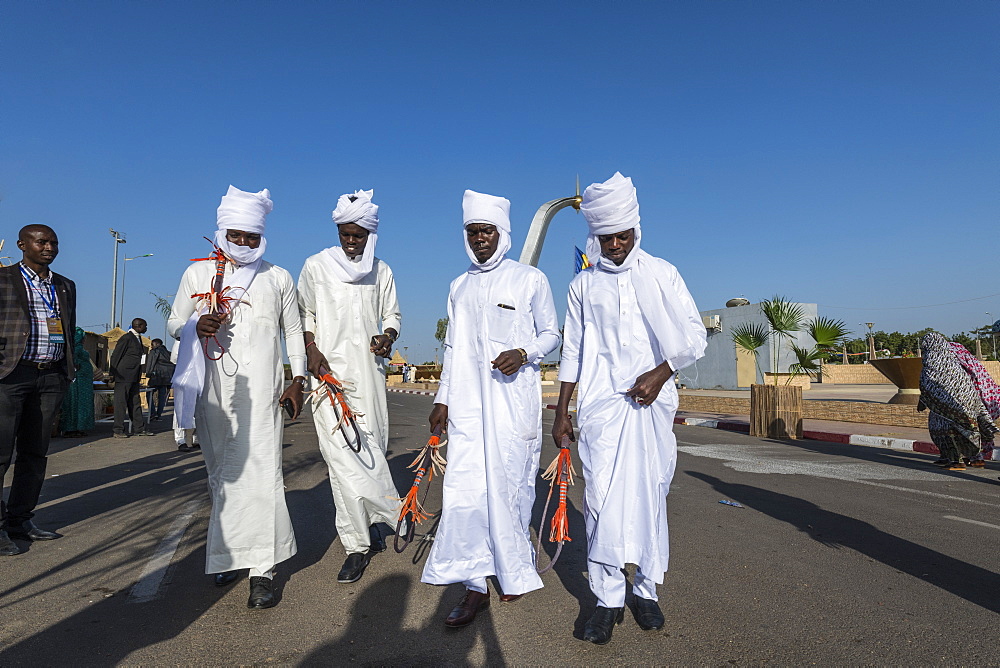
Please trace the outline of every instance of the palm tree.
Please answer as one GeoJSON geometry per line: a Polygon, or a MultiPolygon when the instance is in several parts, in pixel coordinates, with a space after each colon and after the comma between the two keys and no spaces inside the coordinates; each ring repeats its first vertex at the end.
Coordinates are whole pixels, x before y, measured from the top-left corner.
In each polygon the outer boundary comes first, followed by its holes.
{"type": "Polygon", "coordinates": [[[758,360],[759,348],[771,343],[771,369],[776,385],[778,377],[780,353],[782,349],[790,349],[797,359],[789,368],[790,372],[786,384],[798,375],[805,374],[814,378],[819,371],[821,362],[839,345],[845,340],[849,332],[843,321],[822,317],[806,320],[802,306],[776,294],[772,299],[761,301],[760,308],[768,323],[766,327],[761,323],[746,323],[734,329],[731,335],[735,345],[753,356],[757,370],[761,371],[758,360]],[[805,330],[815,343],[812,347],[804,348],[794,344],[795,333],[805,330]]]}

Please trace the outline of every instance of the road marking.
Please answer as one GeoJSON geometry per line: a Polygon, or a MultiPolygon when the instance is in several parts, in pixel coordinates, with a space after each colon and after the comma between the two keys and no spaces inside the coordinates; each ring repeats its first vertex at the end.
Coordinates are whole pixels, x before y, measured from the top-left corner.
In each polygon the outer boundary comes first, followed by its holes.
{"type": "Polygon", "coordinates": [[[943,518],[957,521],[964,522],[971,524],[995,529],[1000,530],[1000,526],[984,522],[961,517],[953,516],[949,515],[945,515],[943,518]]]}
{"type": "Polygon", "coordinates": [[[157,547],[142,573],[139,579],[130,592],[129,599],[134,602],[144,602],[155,598],[157,594],[182,537],[202,502],[198,501],[191,501],[185,504],[181,514],[173,522],[166,534],[157,547]]]}
{"type": "Polygon", "coordinates": [[[844,463],[825,460],[794,460],[781,457],[779,448],[774,447],[733,444],[700,444],[678,441],[678,451],[696,456],[722,460],[726,466],[740,472],[764,474],[800,475],[839,480],[897,491],[902,491],[952,501],[958,501],[1000,509],[999,504],[885,483],[876,480],[899,480],[929,482],[957,481],[953,476],[944,476],[938,471],[924,471],[872,463],[844,463]]]}

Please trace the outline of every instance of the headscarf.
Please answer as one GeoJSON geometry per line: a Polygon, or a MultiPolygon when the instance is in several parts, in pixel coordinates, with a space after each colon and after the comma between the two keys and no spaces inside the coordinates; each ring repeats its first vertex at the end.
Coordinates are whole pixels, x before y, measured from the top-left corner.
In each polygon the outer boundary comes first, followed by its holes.
{"type": "Polygon", "coordinates": [[[985,431],[981,429],[981,445],[984,455],[990,455],[994,449],[994,434],[999,430],[995,430],[995,422],[1000,416],[1000,387],[992,377],[981,362],[964,345],[954,342],[950,343],[956,354],[959,362],[972,379],[987,412],[992,421],[991,427],[985,431]]]}
{"type": "MultiPolygon", "coordinates": [[[[247,293],[262,264],[262,259],[266,246],[266,240],[263,236],[266,216],[274,209],[268,188],[256,193],[242,191],[230,185],[217,210],[217,229],[214,243],[237,263],[236,268],[226,281],[226,287],[232,288],[232,295],[238,299],[247,293]],[[256,249],[231,243],[226,237],[227,230],[238,230],[262,235],[260,245],[256,249]]],[[[208,312],[207,305],[194,310],[182,329],[179,342],[175,372],[172,382],[175,399],[175,410],[178,426],[182,428],[194,428],[194,418],[195,406],[204,386],[206,371],[205,357],[196,328],[199,318],[208,312]]],[[[205,286],[207,291],[215,286],[205,286]]]]}
{"type": "Polygon", "coordinates": [[[633,269],[631,280],[642,314],[649,323],[654,342],[654,351],[659,353],[659,361],[668,361],[675,372],[691,364],[703,354],[707,344],[706,336],[697,334],[704,331],[702,324],[685,323],[685,317],[675,304],[676,291],[663,280],[665,274],[655,266],[658,260],[641,249],[641,232],[639,210],[636,192],[631,179],[617,172],[605,182],[591,184],[583,193],[580,209],[588,224],[587,254],[596,269],[612,273],[620,273],[633,269]],[[620,266],[601,254],[599,236],[619,233],[630,229],[634,232],[634,246],[620,266]]]}
{"type": "Polygon", "coordinates": [[[472,263],[468,271],[472,273],[479,273],[491,271],[500,264],[511,247],[510,202],[506,198],[480,193],[470,190],[466,190],[463,197],[463,242],[468,256],[472,263]],[[494,225],[498,230],[500,237],[497,248],[493,255],[482,264],[478,261],[469,244],[465,227],[473,223],[482,223],[494,225]]]}
{"type": "Polygon", "coordinates": [[[347,257],[341,246],[333,246],[324,250],[320,256],[339,279],[346,283],[355,283],[362,279],[372,271],[378,237],[377,231],[379,222],[378,213],[378,206],[372,203],[373,190],[357,190],[352,194],[341,195],[332,214],[333,222],[338,225],[353,223],[367,230],[369,234],[365,248],[360,258],[353,260],[347,257]]]}
{"type": "Polygon", "coordinates": [[[940,333],[930,332],[921,339],[922,367],[920,382],[920,408],[927,408],[937,419],[928,421],[932,438],[943,456],[956,460],[958,455],[973,458],[980,450],[983,434],[991,435],[997,431],[972,377],[962,365],[954,347],[940,333]]]}
{"type": "Polygon", "coordinates": [[[262,257],[266,249],[266,240],[263,236],[266,216],[274,209],[268,188],[256,193],[242,191],[230,185],[217,210],[217,230],[215,236],[215,244],[241,265],[249,265],[262,257]],[[239,246],[227,240],[226,235],[228,230],[238,230],[262,235],[261,242],[257,249],[252,249],[247,246],[239,246]]]}

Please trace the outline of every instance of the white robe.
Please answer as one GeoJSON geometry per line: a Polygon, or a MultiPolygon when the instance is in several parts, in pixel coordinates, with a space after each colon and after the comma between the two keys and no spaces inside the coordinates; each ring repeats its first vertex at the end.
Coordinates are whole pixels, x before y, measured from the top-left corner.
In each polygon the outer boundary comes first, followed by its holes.
{"type": "MultiPolygon", "coordinates": [[[[227,353],[218,361],[206,360],[206,381],[195,412],[199,438],[207,469],[212,505],[207,542],[206,573],[215,573],[244,568],[268,568],[293,556],[297,548],[285,499],[282,471],[282,413],[277,401],[285,387],[281,338],[283,333],[294,375],[305,374],[305,353],[294,282],[288,271],[264,261],[244,298],[247,303],[236,306],[230,324],[224,325],[216,335],[227,353]]],[[[190,295],[209,291],[215,274],[215,262],[205,261],[190,265],[182,277],[168,325],[171,335],[177,338],[197,303],[190,295]]],[[[216,356],[219,349],[210,341],[210,353],[216,356]]]]}
{"type": "Polygon", "coordinates": [[[679,399],[672,376],[651,405],[641,407],[624,394],[640,375],[667,361],[675,372],[703,355],[706,335],[698,310],[677,270],[668,262],[653,257],[652,268],[658,272],[664,291],[680,321],[669,320],[670,331],[656,333],[662,340],[683,341],[686,335],[696,342],[693,351],[685,344],[665,347],[688,350],[682,358],[663,361],[651,342],[652,333],[637,301],[633,280],[652,280],[632,269],[613,274],[594,266],[578,274],[570,284],[559,381],[579,383],[577,405],[579,450],[585,482],[585,514],[589,560],[621,568],[627,563],[637,564],[644,575],[661,584],[669,556],[666,498],[676,465],[676,441],[671,428],[679,399]]]}
{"type": "Polygon", "coordinates": [[[336,510],[336,527],[347,553],[367,551],[370,541],[368,526],[383,521],[394,527],[398,518],[399,497],[385,457],[388,441],[388,416],[385,385],[385,361],[370,352],[370,338],[390,328],[400,332],[401,316],[392,272],[388,265],[376,258],[371,272],[356,283],[342,282],[321,258],[322,253],[307,258],[299,278],[299,305],[303,330],[314,332],[316,345],[330,363],[333,376],[347,384],[345,394],[352,409],[363,415],[357,420],[365,444],[359,453],[353,452],[344,441],[333,406],[326,399],[313,404],[313,414],[321,451],[327,463],[336,510]]]}
{"type": "Polygon", "coordinates": [[[449,320],[440,389],[434,402],[448,405],[449,415],[447,456],[448,464],[444,478],[442,518],[421,581],[440,585],[496,576],[505,594],[522,594],[543,586],[536,570],[529,528],[542,439],[540,361],[560,344],[558,324],[548,280],[538,269],[506,259],[490,272],[464,274],[451,283],[448,307],[449,320]],[[523,347],[529,362],[513,375],[507,377],[490,365],[500,352],[523,347]],[[513,306],[514,311],[497,305],[513,306]]]}

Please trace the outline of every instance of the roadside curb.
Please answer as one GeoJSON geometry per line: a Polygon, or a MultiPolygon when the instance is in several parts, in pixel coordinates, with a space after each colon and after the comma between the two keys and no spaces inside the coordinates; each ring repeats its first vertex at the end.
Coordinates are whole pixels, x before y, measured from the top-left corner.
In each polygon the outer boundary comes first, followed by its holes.
{"type": "MultiPolygon", "coordinates": [[[[817,441],[863,446],[887,448],[935,455],[940,453],[933,443],[913,440],[887,437],[808,430],[803,430],[803,438],[817,441]]],[[[700,426],[744,433],[749,433],[749,425],[745,423],[705,418],[694,418],[674,417],[674,423],[689,426],[700,426]]]]}
{"type": "Polygon", "coordinates": [[[423,390],[395,388],[391,387],[386,387],[387,391],[399,393],[412,394],[422,395],[429,396],[434,396],[437,394],[436,391],[430,390],[423,390]]]}

